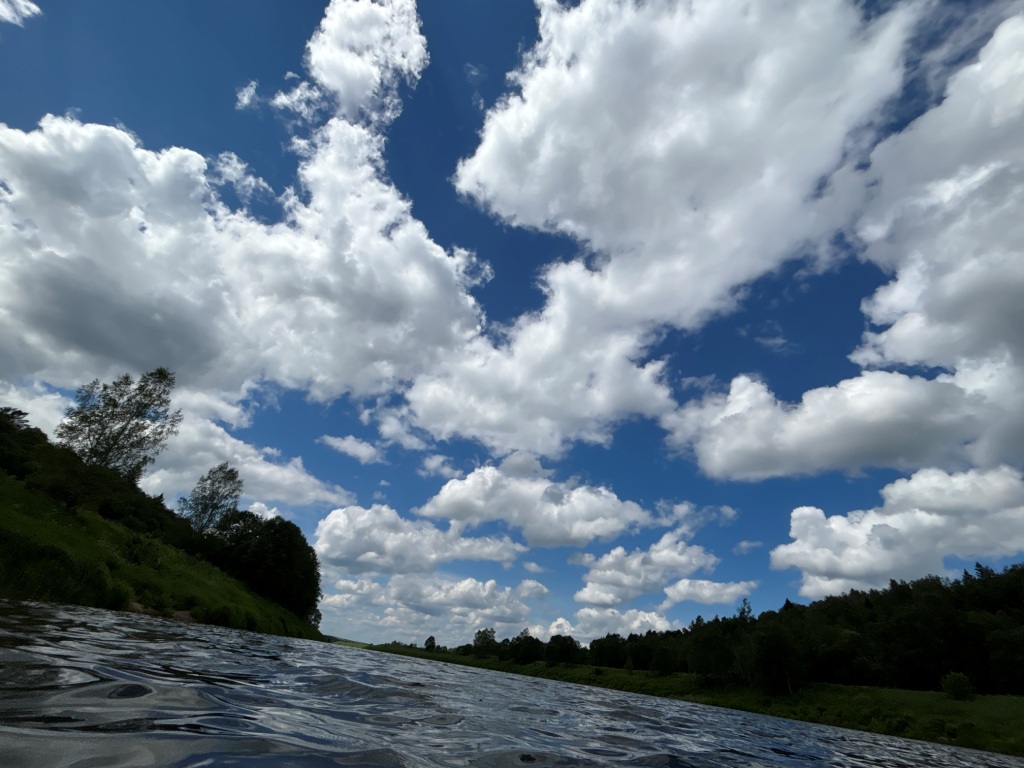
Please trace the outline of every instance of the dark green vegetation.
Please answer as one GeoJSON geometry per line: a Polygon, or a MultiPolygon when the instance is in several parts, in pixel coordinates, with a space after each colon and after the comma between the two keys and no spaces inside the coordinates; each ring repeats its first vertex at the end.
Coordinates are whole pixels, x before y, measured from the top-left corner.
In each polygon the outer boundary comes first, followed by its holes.
{"type": "Polygon", "coordinates": [[[805,606],[791,603],[755,618],[746,600],[733,617],[696,618],[686,630],[600,637],[585,648],[572,638],[556,635],[546,643],[524,632],[498,642],[493,629],[479,629],[472,643],[448,650],[430,636],[421,649],[395,643],[373,649],[646,694],[657,695],[900,736],[1024,755],[1024,577],[1024,563],[998,572],[980,565],[957,580],[928,577],[908,583],[892,581],[888,588],[826,598],[805,606]]]}
{"type": "MultiPolygon", "coordinates": [[[[280,518],[266,520],[230,505],[201,531],[166,507],[161,497],[150,497],[136,486],[137,474],[159,450],[179,418],[139,388],[160,369],[134,387],[130,377],[120,377],[112,386],[93,383],[79,390],[77,407],[69,409],[62,435],[74,434],[67,444],[53,445],[40,430],[28,426],[27,414],[9,407],[0,408],[0,597],[43,600],[119,609],[139,603],[165,616],[184,611],[197,621],[276,634],[318,638],[320,586],[317,557],[297,526],[280,518]],[[117,446],[117,434],[130,436],[133,445],[117,446]]],[[[161,401],[174,376],[163,370],[155,396],[161,401]]]]}

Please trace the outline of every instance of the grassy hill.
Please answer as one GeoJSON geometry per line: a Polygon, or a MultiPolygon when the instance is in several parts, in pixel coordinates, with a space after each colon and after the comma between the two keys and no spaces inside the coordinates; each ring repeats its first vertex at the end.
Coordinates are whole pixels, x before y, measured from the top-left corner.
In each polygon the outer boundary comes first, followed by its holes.
{"type": "Polygon", "coordinates": [[[131,529],[114,520],[103,517],[86,504],[70,508],[43,491],[29,489],[24,482],[0,471],[0,597],[60,602],[122,610],[140,604],[161,616],[186,615],[199,622],[281,635],[321,639],[318,629],[280,606],[251,592],[241,583],[203,560],[193,557],[147,533],[131,529]]]}

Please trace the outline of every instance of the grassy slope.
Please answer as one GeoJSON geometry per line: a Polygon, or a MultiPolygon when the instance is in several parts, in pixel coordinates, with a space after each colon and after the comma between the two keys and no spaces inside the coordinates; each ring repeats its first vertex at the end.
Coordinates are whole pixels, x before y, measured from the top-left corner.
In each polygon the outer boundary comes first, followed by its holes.
{"type": "Polygon", "coordinates": [[[865,731],[1016,755],[1024,755],[1024,697],[1006,696],[979,696],[969,701],[954,701],[943,693],[818,684],[810,685],[788,697],[768,697],[756,690],[740,688],[698,689],[695,676],[691,674],[657,676],[650,673],[586,666],[550,667],[542,662],[521,666],[492,657],[483,659],[453,654],[433,654],[406,646],[380,645],[369,649],[433,660],[637,693],[677,699],[865,731]]]}
{"type": "Polygon", "coordinates": [[[242,584],[212,566],[148,536],[134,532],[85,508],[70,513],[47,496],[26,490],[22,483],[0,473],[0,597],[61,602],[123,610],[136,601],[169,616],[175,611],[189,611],[197,621],[274,634],[320,639],[317,629],[277,605],[250,592],[242,584]]]}

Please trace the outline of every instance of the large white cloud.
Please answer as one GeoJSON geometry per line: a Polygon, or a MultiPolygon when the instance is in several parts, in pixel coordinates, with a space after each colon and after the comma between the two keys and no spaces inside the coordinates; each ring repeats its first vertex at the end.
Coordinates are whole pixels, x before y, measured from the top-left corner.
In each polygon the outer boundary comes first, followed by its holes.
{"type": "Polygon", "coordinates": [[[809,390],[796,406],[778,402],[764,383],[742,375],[732,381],[728,394],[715,394],[690,404],[662,421],[670,431],[670,443],[691,447],[703,471],[714,477],[750,480],[812,473],[833,469],[855,471],[867,465],[914,469],[932,462],[962,458],[966,442],[978,435],[987,404],[966,392],[949,377],[931,380],[895,372],[870,371],[834,386],[809,390]]]}
{"type": "Polygon", "coordinates": [[[823,511],[814,507],[800,507],[791,512],[791,542],[771,550],[772,567],[801,569],[801,594],[814,598],[854,589],[884,587],[891,578],[913,578],[945,572],[944,557],[979,558],[1011,556],[1024,551],[1024,484],[1020,471],[1006,466],[994,469],[948,473],[938,469],[923,469],[882,489],[883,504],[873,509],[826,517],[823,511]]]}
{"type": "Polygon", "coordinates": [[[527,548],[504,537],[463,537],[455,530],[443,532],[427,521],[402,518],[392,507],[376,504],[368,509],[354,505],[334,510],[317,524],[314,546],[323,566],[347,574],[374,573],[430,573],[440,564],[460,560],[486,560],[510,564],[527,548]]]}
{"type": "Polygon", "coordinates": [[[1021,14],[1004,21],[973,63],[949,78],[945,101],[872,150],[867,171],[844,171],[835,178],[836,187],[871,189],[871,196],[857,226],[866,257],[895,276],[862,304],[872,328],[850,358],[868,369],[861,376],[804,393],[800,404],[780,404],[764,384],[745,376],[735,378],[727,395],[712,395],[662,419],[676,444],[691,447],[704,470],[712,476],[749,479],[878,465],[910,470],[931,465],[953,468],[971,463],[984,467],[1024,461],[1024,302],[1024,221],[1018,212],[1024,190],[1024,18],[1021,14]],[[929,377],[870,369],[905,366],[937,367],[946,371],[929,377]]]}
{"type": "MultiPolygon", "coordinates": [[[[210,160],[186,148],[147,149],[127,128],[83,123],[71,117],[43,116],[36,130],[24,131],[0,124],[0,284],[11,288],[0,292],[0,381],[73,387],[94,377],[107,380],[126,370],[138,373],[162,365],[177,371],[181,398],[204,403],[202,411],[219,446],[224,440],[215,422],[237,426],[230,412],[264,383],[305,390],[314,399],[329,400],[348,392],[363,396],[390,391],[477,335],[482,315],[468,290],[482,275],[472,254],[459,248],[445,253],[410,212],[410,205],[385,177],[382,128],[397,113],[396,88],[399,80],[414,81],[427,60],[412,2],[365,3],[335,0],[308,48],[310,83],[330,119],[294,142],[301,159],[297,186],[278,196],[282,220],[271,223],[225,204],[219,191],[229,184],[244,202],[259,195],[274,203],[271,188],[231,152],[210,160]]],[[[172,473],[188,488],[208,466],[191,464],[171,447],[148,486],[167,490],[172,473]]],[[[295,500],[333,496],[337,505],[345,494],[300,491],[295,500]]],[[[249,457],[253,478],[278,472],[249,457]]],[[[275,493],[288,485],[283,480],[263,484],[275,493]]]]}
{"type": "Polygon", "coordinates": [[[684,528],[666,533],[646,550],[635,549],[630,552],[620,545],[600,557],[587,553],[575,557],[572,562],[589,567],[584,579],[587,585],[575,594],[576,601],[603,606],[617,606],[642,595],[662,590],[671,580],[688,576],[701,569],[711,571],[717,564],[719,559],[702,547],[686,543],[684,528]]]}
{"type": "Polygon", "coordinates": [[[607,444],[617,421],[636,415],[655,418],[673,409],[662,362],[644,359],[661,326],[696,329],[712,314],[733,307],[738,287],[774,268],[844,220],[849,194],[813,196],[820,180],[842,165],[862,129],[901,85],[901,49],[913,21],[909,5],[866,26],[852,2],[743,2],[695,3],[590,0],[572,7],[545,0],[540,3],[540,40],[511,79],[518,89],[488,112],[477,151],[458,165],[455,187],[494,214],[515,225],[568,234],[596,253],[594,259],[553,264],[540,276],[546,304],[541,311],[518,318],[496,344],[484,339],[417,379],[408,393],[410,421],[442,438],[458,434],[478,439],[498,454],[521,448],[556,456],[575,440],[607,444]]]}
{"type": "Polygon", "coordinates": [[[368,579],[340,579],[327,587],[328,595],[321,604],[324,617],[321,627],[325,632],[379,642],[395,639],[422,644],[427,636],[435,636],[438,644],[453,646],[472,641],[475,631],[487,627],[495,628],[499,637],[517,634],[529,621],[532,602],[542,599],[548,589],[533,579],[524,580],[514,587],[500,585],[494,580],[461,579],[444,576],[412,576],[394,575],[384,583],[368,579]]]}
{"type": "Polygon", "coordinates": [[[502,521],[512,528],[520,530],[531,546],[550,546],[583,545],[597,538],[610,539],[634,528],[655,523],[655,517],[634,502],[620,499],[608,488],[553,482],[534,457],[514,453],[498,467],[486,466],[476,469],[465,478],[449,480],[434,497],[416,511],[423,516],[448,520],[459,526],[477,526],[489,521],[502,521]]]}

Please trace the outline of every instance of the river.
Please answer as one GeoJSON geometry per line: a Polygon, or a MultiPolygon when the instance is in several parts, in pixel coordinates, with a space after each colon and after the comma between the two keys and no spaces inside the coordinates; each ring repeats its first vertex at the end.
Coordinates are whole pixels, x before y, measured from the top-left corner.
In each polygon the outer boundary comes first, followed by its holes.
{"type": "Polygon", "coordinates": [[[343,647],[94,609],[0,600],[0,765],[4,768],[116,768],[129,766],[310,768],[324,766],[631,766],[657,768],[772,767],[1024,767],[1018,759],[636,695],[418,660],[343,647]]]}

